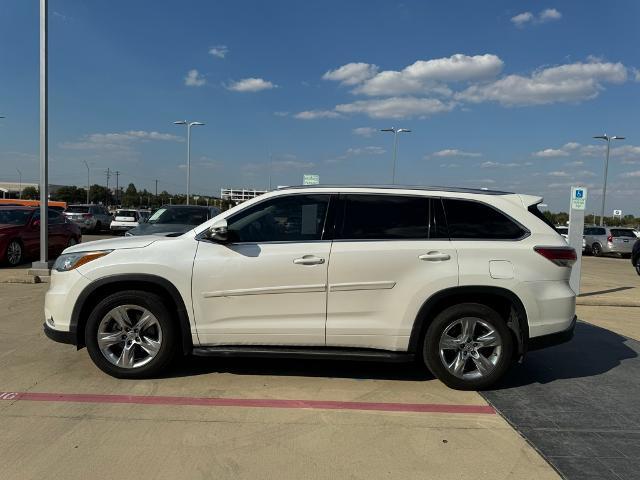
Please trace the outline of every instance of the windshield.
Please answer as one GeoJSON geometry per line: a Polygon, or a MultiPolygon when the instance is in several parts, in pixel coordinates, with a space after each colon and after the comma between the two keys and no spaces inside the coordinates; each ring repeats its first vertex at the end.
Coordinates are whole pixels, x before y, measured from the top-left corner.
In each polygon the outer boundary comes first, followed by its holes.
{"type": "Polygon", "coordinates": [[[0,225],[10,225],[21,226],[26,224],[31,214],[31,210],[15,209],[17,210],[6,210],[2,209],[4,210],[0,210],[0,225]]]}
{"type": "Polygon", "coordinates": [[[149,218],[148,223],[153,224],[177,224],[198,225],[204,222],[208,219],[207,211],[205,209],[197,208],[184,208],[161,208],[158,210],[149,218]]]}
{"type": "Polygon", "coordinates": [[[91,207],[85,206],[70,206],[66,209],[65,213],[89,213],[89,208],[91,207]]]}

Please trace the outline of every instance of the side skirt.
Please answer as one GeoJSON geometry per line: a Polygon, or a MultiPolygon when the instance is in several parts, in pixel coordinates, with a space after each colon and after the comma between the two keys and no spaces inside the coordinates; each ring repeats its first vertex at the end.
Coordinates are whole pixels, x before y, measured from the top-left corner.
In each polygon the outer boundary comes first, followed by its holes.
{"type": "Polygon", "coordinates": [[[271,346],[209,346],[207,347],[193,347],[193,354],[197,356],[220,357],[278,358],[309,359],[348,360],[386,362],[412,362],[416,356],[406,352],[394,352],[371,349],[339,348],[323,347],[293,347],[271,346]]]}

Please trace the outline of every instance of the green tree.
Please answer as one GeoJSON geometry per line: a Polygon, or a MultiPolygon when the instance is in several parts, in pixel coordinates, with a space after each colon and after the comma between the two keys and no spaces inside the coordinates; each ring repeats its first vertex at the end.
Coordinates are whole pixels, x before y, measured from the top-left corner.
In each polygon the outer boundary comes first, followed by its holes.
{"type": "Polygon", "coordinates": [[[132,207],[138,205],[139,201],[139,196],[136,188],[134,184],[130,183],[127,188],[121,200],[122,206],[132,207]]]}
{"type": "Polygon", "coordinates": [[[39,198],[39,191],[36,187],[30,186],[26,186],[22,191],[22,197],[23,199],[36,200],[39,198]]]}
{"type": "Polygon", "coordinates": [[[113,203],[113,197],[112,192],[102,185],[95,184],[90,187],[90,203],[102,203],[106,205],[109,205],[113,203]]]}

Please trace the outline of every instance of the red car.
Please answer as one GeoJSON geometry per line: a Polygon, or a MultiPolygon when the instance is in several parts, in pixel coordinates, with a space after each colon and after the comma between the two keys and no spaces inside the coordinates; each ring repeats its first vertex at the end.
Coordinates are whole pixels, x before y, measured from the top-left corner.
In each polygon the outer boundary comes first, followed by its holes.
{"type": "MultiPolygon", "coordinates": [[[[30,258],[35,258],[39,257],[40,241],[40,215],[39,208],[16,206],[1,206],[0,211],[0,262],[15,266],[30,258]]],[[[53,257],[59,255],[64,249],[81,241],[81,231],[75,224],[68,222],[60,212],[49,208],[49,225],[48,229],[49,241],[49,256],[53,257]]]]}

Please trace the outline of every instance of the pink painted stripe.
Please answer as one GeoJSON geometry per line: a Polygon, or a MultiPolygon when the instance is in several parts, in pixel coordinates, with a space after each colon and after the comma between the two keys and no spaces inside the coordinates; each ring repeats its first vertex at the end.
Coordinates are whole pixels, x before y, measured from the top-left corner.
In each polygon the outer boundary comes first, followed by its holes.
{"type": "Polygon", "coordinates": [[[399,412],[437,413],[472,414],[495,414],[495,410],[490,405],[420,404],[403,403],[359,402],[323,400],[253,399],[231,398],[191,397],[159,396],[117,395],[62,393],[13,392],[0,392],[0,400],[8,400],[81,403],[159,405],[173,405],[231,407],[274,408],[305,409],[356,410],[399,412]]]}

